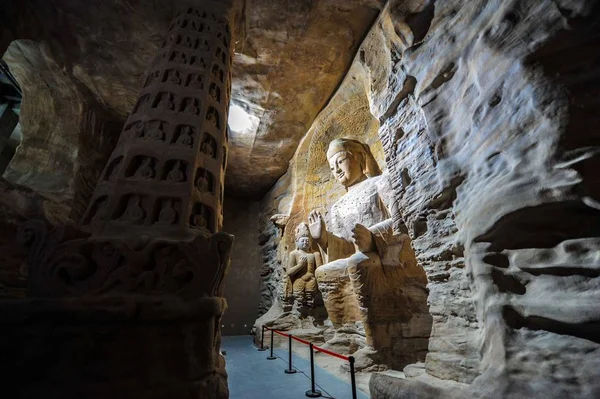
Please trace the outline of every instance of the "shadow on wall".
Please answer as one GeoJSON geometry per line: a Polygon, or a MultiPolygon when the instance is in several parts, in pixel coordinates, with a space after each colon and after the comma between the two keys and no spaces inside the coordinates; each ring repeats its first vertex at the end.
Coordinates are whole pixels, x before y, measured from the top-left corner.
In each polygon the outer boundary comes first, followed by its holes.
{"type": "Polygon", "coordinates": [[[258,241],[259,232],[258,221],[259,204],[256,202],[226,197],[224,203],[224,225],[223,230],[235,236],[230,266],[224,282],[225,290],[225,296],[228,306],[221,322],[223,335],[240,335],[249,334],[258,315],[258,308],[260,297],[260,284],[261,256],[258,241]]]}

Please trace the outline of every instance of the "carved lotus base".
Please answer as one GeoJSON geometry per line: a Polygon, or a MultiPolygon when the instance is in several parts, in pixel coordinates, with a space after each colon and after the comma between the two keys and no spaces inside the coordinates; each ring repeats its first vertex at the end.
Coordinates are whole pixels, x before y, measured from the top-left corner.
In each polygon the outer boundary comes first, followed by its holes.
{"type": "Polygon", "coordinates": [[[220,339],[219,322],[227,303],[223,298],[215,297],[186,301],[173,297],[148,297],[131,295],[88,299],[41,299],[6,301],[0,302],[0,364],[4,392],[8,397],[53,399],[58,398],[116,399],[120,398],[171,399],[228,398],[228,392],[224,358],[219,353],[220,339]]]}

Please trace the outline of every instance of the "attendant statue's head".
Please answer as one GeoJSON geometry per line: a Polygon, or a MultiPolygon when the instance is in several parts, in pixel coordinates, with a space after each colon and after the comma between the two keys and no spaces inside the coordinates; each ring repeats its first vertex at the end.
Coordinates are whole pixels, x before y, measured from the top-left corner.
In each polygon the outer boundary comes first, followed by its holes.
{"type": "Polygon", "coordinates": [[[352,186],[368,178],[381,174],[379,167],[370,150],[367,145],[356,140],[345,138],[340,138],[332,141],[329,145],[327,153],[327,157],[330,168],[336,180],[347,188],[352,186]]]}
{"type": "Polygon", "coordinates": [[[308,225],[303,222],[298,225],[295,232],[296,244],[297,249],[305,251],[309,251],[312,245],[312,239],[310,235],[308,225]]]}

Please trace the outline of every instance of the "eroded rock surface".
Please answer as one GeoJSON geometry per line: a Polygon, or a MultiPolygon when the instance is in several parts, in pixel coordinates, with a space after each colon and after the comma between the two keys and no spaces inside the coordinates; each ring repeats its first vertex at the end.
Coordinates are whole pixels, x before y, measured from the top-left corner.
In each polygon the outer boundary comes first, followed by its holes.
{"type": "MultiPolygon", "coordinates": [[[[307,210],[306,202],[322,201],[334,192],[327,187],[326,171],[300,166],[314,163],[321,155],[305,143],[326,143],[312,132],[341,127],[361,139],[365,132],[344,120],[360,114],[375,120],[396,197],[396,221],[404,220],[419,262],[428,276],[429,310],[434,322],[424,369],[405,380],[384,376],[371,378],[371,392],[379,397],[597,397],[599,336],[597,245],[600,224],[597,187],[598,139],[590,128],[597,117],[597,61],[590,55],[598,50],[598,9],[591,10],[591,2],[476,2],[438,2],[425,3],[391,2],[363,43],[345,81],[299,147],[284,182],[292,180],[291,193],[284,194],[278,185],[263,202],[263,208],[294,217],[307,210]],[[340,107],[336,97],[366,98],[366,111],[345,114],[323,130],[321,122],[340,107]]],[[[285,235],[267,241],[263,251],[272,266],[276,258],[270,244],[287,245],[285,235]]]]}

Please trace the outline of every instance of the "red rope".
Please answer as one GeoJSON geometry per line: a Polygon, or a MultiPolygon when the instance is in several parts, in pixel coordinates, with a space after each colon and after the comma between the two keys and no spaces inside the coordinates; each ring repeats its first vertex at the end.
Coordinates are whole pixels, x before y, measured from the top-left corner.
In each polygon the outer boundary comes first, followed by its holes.
{"type": "MultiPolygon", "coordinates": [[[[313,348],[317,351],[333,356],[339,358],[343,360],[349,361],[348,357],[319,347],[313,344],[313,348]]],[[[292,335],[292,339],[310,346],[310,342],[297,337],[292,335]]],[[[283,333],[277,330],[264,326],[265,330],[271,330],[276,333],[283,336],[287,336],[290,334],[283,333]]]]}
{"type": "Polygon", "coordinates": [[[295,336],[292,336],[292,340],[293,339],[302,343],[307,344],[305,345],[310,345],[310,342],[307,341],[302,339],[295,336]]]}
{"type": "Polygon", "coordinates": [[[341,359],[344,360],[349,361],[349,358],[340,354],[318,347],[313,345],[313,348],[316,350],[327,354],[341,359]]]}

